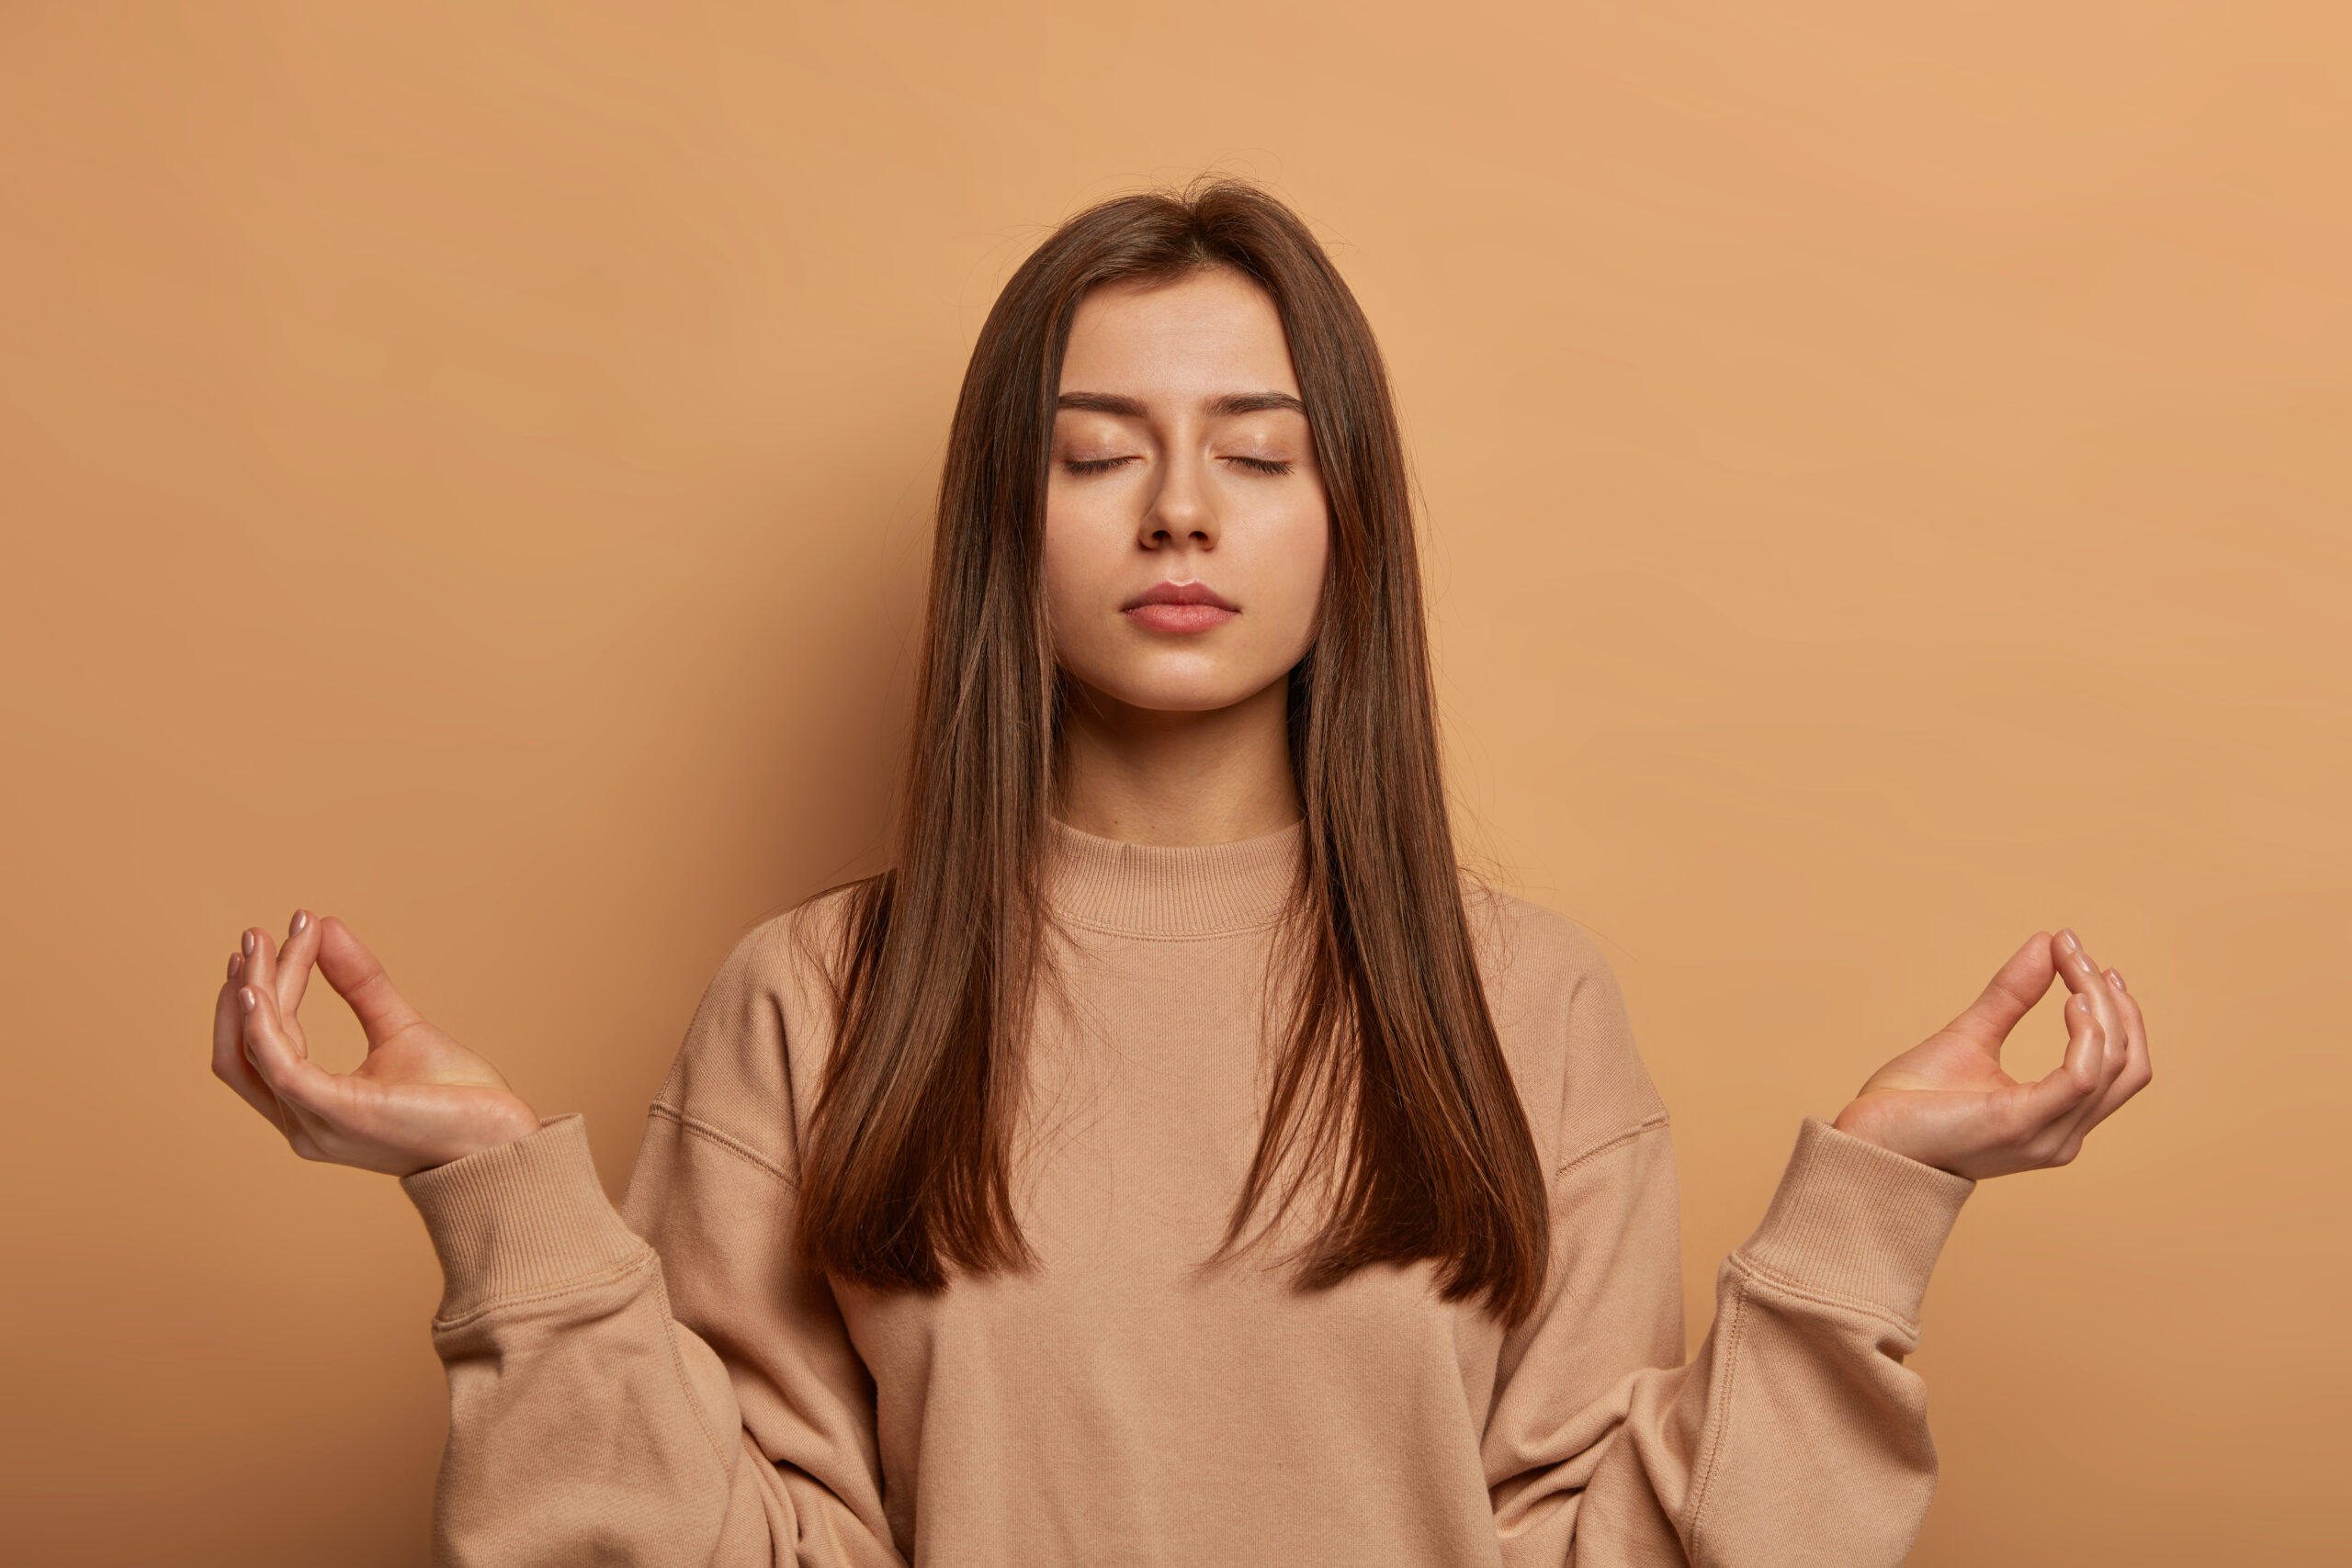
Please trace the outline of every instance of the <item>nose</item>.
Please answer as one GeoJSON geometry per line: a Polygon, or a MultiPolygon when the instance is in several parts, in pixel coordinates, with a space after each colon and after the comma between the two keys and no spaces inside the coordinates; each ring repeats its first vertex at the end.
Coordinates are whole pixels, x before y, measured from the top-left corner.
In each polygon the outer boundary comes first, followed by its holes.
{"type": "Polygon", "coordinates": [[[1213,492],[1204,470],[1205,460],[1198,457],[1173,457],[1162,466],[1159,485],[1152,493],[1136,532],[1140,547],[1151,550],[1183,547],[1214,548],[1221,528],[1213,492]]]}

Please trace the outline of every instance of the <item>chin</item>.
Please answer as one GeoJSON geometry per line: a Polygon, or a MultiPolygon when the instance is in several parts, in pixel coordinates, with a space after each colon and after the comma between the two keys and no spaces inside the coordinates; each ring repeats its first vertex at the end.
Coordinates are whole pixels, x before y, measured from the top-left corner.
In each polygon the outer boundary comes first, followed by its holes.
{"type": "Polygon", "coordinates": [[[1121,701],[1136,709],[1159,712],[1212,712],[1235,705],[1255,693],[1244,691],[1203,692],[1187,690],[1148,690],[1130,695],[1115,694],[1121,701]]]}
{"type": "Polygon", "coordinates": [[[1263,680],[1238,679],[1228,674],[1220,678],[1189,674],[1178,677],[1102,680],[1080,675],[1080,680],[1123,705],[1138,710],[1157,712],[1210,712],[1230,707],[1257,694],[1268,682],[1263,680]]]}

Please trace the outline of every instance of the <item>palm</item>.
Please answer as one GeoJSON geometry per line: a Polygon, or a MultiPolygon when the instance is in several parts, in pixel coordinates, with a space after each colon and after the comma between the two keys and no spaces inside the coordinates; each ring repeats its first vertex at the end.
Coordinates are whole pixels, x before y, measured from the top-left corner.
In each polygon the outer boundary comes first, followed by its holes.
{"type": "Polygon", "coordinates": [[[414,1012],[391,986],[381,966],[339,920],[330,919],[300,925],[280,953],[257,931],[252,952],[234,961],[216,1010],[214,1071],[274,1122],[303,1156],[404,1175],[529,1134],[538,1121],[490,1063],[414,1012]],[[312,1062],[298,1010],[313,962],[359,1018],[369,1045],[366,1059],[349,1074],[332,1074],[312,1062]],[[255,998],[249,1011],[240,1002],[247,993],[255,998]]]}
{"type": "Polygon", "coordinates": [[[389,1093],[401,1090],[485,1086],[503,1087],[503,1080],[489,1062],[429,1022],[421,1020],[373,1047],[361,1064],[349,1076],[362,1085],[373,1085],[389,1093]]]}
{"type": "Polygon", "coordinates": [[[1865,1085],[1863,1092],[1910,1092],[1980,1096],[2023,1087],[1999,1066],[1999,1040],[1989,1041],[1954,1023],[1883,1066],[1865,1085]]]}
{"type": "Polygon", "coordinates": [[[2112,970],[2102,974],[2065,932],[2052,938],[2037,933],[2006,964],[1978,1000],[1950,1024],[1877,1070],[1838,1119],[1838,1126],[1924,1162],[1974,1178],[2069,1162],[2089,1130],[2149,1080],[2145,1034],[2138,1007],[2112,970]],[[2002,1068],[2000,1055],[2008,1032],[2058,977],[2074,992],[2066,1010],[2070,1046],[2062,1066],[2041,1080],[2022,1083],[2002,1068]]]}

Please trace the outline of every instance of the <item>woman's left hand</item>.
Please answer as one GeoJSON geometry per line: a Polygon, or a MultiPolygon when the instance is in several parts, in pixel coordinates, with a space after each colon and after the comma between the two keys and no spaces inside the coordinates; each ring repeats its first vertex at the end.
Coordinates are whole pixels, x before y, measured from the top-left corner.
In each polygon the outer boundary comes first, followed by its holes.
{"type": "Polygon", "coordinates": [[[1878,1070],[1835,1121],[1838,1129],[1971,1179],[2068,1164],[2091,1129],[2149,1083],[2152,1074],[2143,1016],[2118,972],[2095,964],[2070,930],[2052,935],[2036,932],[2000,970],[1976,1001],[1944,1029],[1878,1070]],[[2062,978],[2072,994],[2064,1010],[2069,1043],[2062,1064],[2037,1082],[2020,1083],[2001,1069],[1999,1055],[2007,1034],[2055,979],[2062,978]]]}

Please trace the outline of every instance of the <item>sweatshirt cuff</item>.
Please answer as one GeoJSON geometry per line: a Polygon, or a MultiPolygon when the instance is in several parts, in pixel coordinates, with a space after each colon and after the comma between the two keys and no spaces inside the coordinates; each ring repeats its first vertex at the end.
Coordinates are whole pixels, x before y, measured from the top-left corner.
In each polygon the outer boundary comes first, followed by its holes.
{"type": "Polygon", "coordinates": [[[1907,1323],[1916,1324],[1933,1265],[1974,1182],[1841,1132],[1816,1117],[1806,1117],[1786,1170],[1765,1217],[1739,1253],[1761,1269],[1800,1286],[1878,1306],[1907,1323]]]}
{"type": "Polygon", "coordinates": [[[451,1322],[500,1301],[544,1293],[610,1272],[643,1256],[650,1248],[625,1224],[607,1198],[590,1157],[583,1116],[572,1113],[543,1120],[538,1133],[401,1179],[401,1185],[422,1213],[445,1274],[445,1295],[435,1321],[451,1322]]]}

